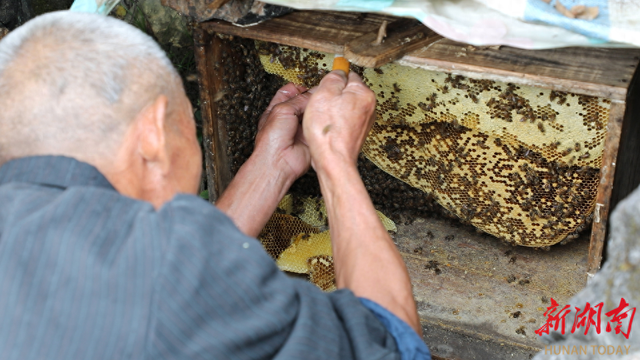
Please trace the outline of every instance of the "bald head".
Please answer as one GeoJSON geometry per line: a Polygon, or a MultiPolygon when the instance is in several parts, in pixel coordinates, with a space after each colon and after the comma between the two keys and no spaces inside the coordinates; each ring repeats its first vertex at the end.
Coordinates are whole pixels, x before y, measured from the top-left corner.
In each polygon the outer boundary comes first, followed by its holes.
{"type": "Polygon", "coordinates": [[[47,14],[30,21],[14,31],[0,41],[0,165],[10,159],[33,155],[67,155],[90,163],[114,156],[129,126],[138,113],[161,95],[167,95],[171,110],[174,98],[182,92],[180,80],[163,51],[151,38],[134,27],[115,19],[98,15],[64,11],[47,14]]]}

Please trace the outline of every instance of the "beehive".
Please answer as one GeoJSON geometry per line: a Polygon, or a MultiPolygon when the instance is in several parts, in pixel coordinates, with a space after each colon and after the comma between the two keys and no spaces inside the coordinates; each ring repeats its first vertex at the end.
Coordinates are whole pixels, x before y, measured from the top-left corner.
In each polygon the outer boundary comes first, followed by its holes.
{"type": "MultiPolygon", "coordinates": [[[[375,206],[397,222],[397,233],[391,234],[408,268],[426,340],[434,354],[442,358],[474,358],[483,353],[493,358],[527,358],[542,347],[533,333],[544,321],[543,310],[551,297],[563,304],[585,284],[585,273],[593,274],[599,268],[609,209],[640,183],[640,142],[640,121],[628,121],[640,113],[633,77],[640,58],[640,51],[573,48],[532,52],[510,48],[479,48],[437,38],[427,47],[410,52],[398,61],[375,68],[351,68],[364,77],[379,97],[378,122],[357,165],[375,206]],[[555,242],[575,235],[583,226],[585,231],[574,241],[545,252],[534,250],[548,247],[531,241],[555,242]],[[529,210],[516,216],[527,231],[510,233],[510,223],[516,222],[507,212],[523,206],[529,210]],[[501,217],[501,226],[483,228],[482,218],[501,217]],[[560,212],[574,211],[574,218],[555,224],[560,212]],[[580,203],[580,209],[548,206],[554,202],[565,204],[580,203]],[[483,176],[500,185],[491,189],[483,176]],[[592,213],[592,226],[586,226],[592,213]],[[496,241],[497,236],[510,243],[496,241]]],[[[376,33],[382,21],[394,22],[392,18],[374,14],[296,12],[249,28],[241,28],[219,21],[204,23],[194,31],[201,88],[206,167],[212,200],[221,193],[252,149],[256,120],[284,78],[263,70],[284,63],[290,71],[302,63],[302,71],[288,79],[313,86],[331,65],[331,54],[344,53],[345,45],[369,33],[376,33]]],[[[290,232],[266,247],[274,257],[293,241],[303,226],[291,225],[291,213],[281,209],[271,222],[290,232]]],[[[330,272],[331,255],[321,254],[306,258],[306,270],[321,288],[332,287],[315,276],[330,272]]],[[[291,193],[317,198],[321,193],[312,171],[293,184],[291,193]]],[[[316,217],[319,233],[327,230],[326,219],[316,217]]]]}
{"type": "MultiPolygon", "coordinates": [[[[440,204],[463,220],[492,235],[518,245],[544,247],[575,237],[590,221],[594,206],[610,102],[606,99],[487,80],[478,80],[394,64],[388,64],[380,68],[362,70],[363,79],[376,93],[378,102],[376,122],[362,150],[370,160],[391,175],[433,196],[440,204]]],[[[295,83],[314,86],[331,67],[333,55],[284,46],[258,44],[261,62],[267,71],[295,83]]]]}

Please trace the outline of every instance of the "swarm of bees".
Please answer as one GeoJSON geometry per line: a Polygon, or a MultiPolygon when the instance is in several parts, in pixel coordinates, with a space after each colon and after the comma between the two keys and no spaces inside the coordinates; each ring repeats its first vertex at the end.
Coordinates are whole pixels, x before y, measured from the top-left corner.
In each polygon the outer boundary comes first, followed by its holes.
{"type": "Polygon", "coordinates": [[[283,81],[276,76],[265,72],[259,60],[253,41],[236,37],[224,37],[222,40],[224,44],[219,60],[214,65],[221,75],[221,87],[214,96],[217,110],[216,117],[226,124],[228,140],[227,154],[230,159],[230,165],[232,174],[236,173],[242,164],[246,161],[253,151],[258,120],[279,88],[283,85],[283,81]]]}

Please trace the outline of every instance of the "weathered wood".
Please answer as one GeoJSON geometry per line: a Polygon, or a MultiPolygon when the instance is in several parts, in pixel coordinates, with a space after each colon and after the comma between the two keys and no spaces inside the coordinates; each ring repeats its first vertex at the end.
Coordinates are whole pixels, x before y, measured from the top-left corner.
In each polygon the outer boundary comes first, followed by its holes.
{"type": "Polygon", "coordinates": [[[475,47],[445,39],[441,39],[426,47],[406,55],[400,63],[449,72],[454,72],[471,77],[505,81],[575,93],[621,100],[625,99],[629,83],[640,60],[640,49],[568,48],[541,50],[525,50],[503,46],[498,49],[487,47],[475,47]]]}
{"type": "MultiPolygon", "coordinates": [[[[476,47],[445,39],[437,39],[431,44],[406,54],[399,62],[404,65],[422,67],[434,70],[459,73],[466,76],[504,81],[581,94],[624,100],[634,71],[640,60],[640,49],[567,48],[544,50],[525,50],[503,46],[498,49],[487,47],[476,47]]],[[[307,11],[300,11],[267,21],[256,26],[240,28],[222,21],[214,21],[203,24],[203,28],[212,31],[332,53],[344,54],[346,44],[364,35],[376,33],[383,21],[393,22],[399,18],[384,15],[307,11]]]]}
{"type": "Polygon", "coordinates": [[[600,171],[600,181],[597,194],[591,236],[587,269],[588,281],[600,268],[606,233],[607,222],[609,217],[610,205],[612,189],[614,185],[614,177],[616,166],[616,159],[618,155],[619,144],[625,111],[625,103],[620,101],[613,101],[609,113],[609,117],[602,158],[602,163],[600,171]]]}
{"type": "MultiPolygon", "coordinates": [[[[413,19],[408,19],[402,18],[391,23],[385,28],[386,36],[382,39],[380,30],[366,34],[347,43],[344,48],[344,56],[353,63],[360,66],[369,67],[378,67],[401,58],[404,54],[428,45],[441,37],[418,21],[413,19]],[[378,45],[378,40],[383,40],[378,45]]],[[[385,26],[385,22],[382,23],[381,28],[385,26]]]]}
{"type": "Polygon", "coordinates": [[[215,96],[227,86],[222,81],[221,51],[229,46],[223,42],[217,36],[213,36],[197,27],[194,31],[197,70],[199,74],[199,80],[203,128],[203,144],[209,194],[209,199],[213,204],[226,188],[232,179],[228,156],[226,151],[228,139],[224,119],[217,116],[218,107],[215,96]]]}
{"type": "Polygon", "coordinates": [[[210,40],[210,36],[199,28],[195,28],[193,32],[195,46],[194,47],[196,66],[198,73],[199,92],[200,96],[203,133],[203,153],[205,165],[205,171],[207,180],[209,196],[209,201],[214,204],[217,199],[217,193],[215,189],[216,176],[213,158],[214,158],[213,133],[213,116],[211,107],[206,105],[211,103],[210,86],[210,79],[207,67],[207,52],[205,47],[210,40]]]}
{"type": "Polygon", "coordinates": [[[385,20],[390,22],[395,21],[396,17],[374,14],[360,14],[337,12],[322,12],[305,11],[296,12],[249,27],[237,27],[227,22],[215,20],[201,24],[202,28],[210,32],[218,32],[226,34],[299,47],[336,54],[344,54],[344,44],[370,32],[375,32],[385,20]]]}

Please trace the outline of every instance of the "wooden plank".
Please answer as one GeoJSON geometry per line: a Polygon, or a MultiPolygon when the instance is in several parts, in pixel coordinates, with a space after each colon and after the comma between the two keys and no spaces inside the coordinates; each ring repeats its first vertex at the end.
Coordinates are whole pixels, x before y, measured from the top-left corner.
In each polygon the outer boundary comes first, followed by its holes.
{"type": "Polygon", "coordinates": [[[202,28],[210,32],[215,32],[265,41],[274,42],[285,45],[296,46],[336,54],[344,54],[344,44],[366,34],[377,30],[384,20],[391,22],[398,19],[396,17],[373,14],[334,12],[319,12],[303,11],[293,13],[269,20],[251,27],[238,27],[223,21],[212,21],[201,24],[202,28]]]}
{"type": "Polygon", "coordinates": [[[216,94],[226,87],[222,82],[222,75],[221,56],[222,50],[225,45],[217,36],[213,36],[197,27],[194,31],[196,62],[199,77],[199,81],[203,127],[203,145],[210,202],[214,203],[226,188],[232,179],[226,148],[227,144],[226,124],[222,118],[216,116],[217,112],[216,94]]]}
{"type": "Polygon", "coordinates": [[[347,59],[356,65],[375,68],[398,59],[408,52],[424,47],[435,41],[441,37],[418,21],[414,19],[407,19],[403,18],[390,23],[387,27],[386,22],[381,25],[381,29],[364,35],[349,42],[345,45],[344,54],[347,59]],[[382,39],[381,35],[381,30],[387,35],[382,39]],[[378,44],[377,40],[384,40],[378,44]],[[386,31],[382,27],[386,27],[386,31]]]}
{"type": "Polygon", "coordinates": [[[496,79],[557,90],[621,100],[625,99],[629,84],[640,59],[640,49],[569,48],[538,50],[526,50],[503,46],[498,49],[491,47],[475,47],[442,38],[429,46],[406,55],[401,62],[410,65],[424,67],[428,69],[459,73],[466,76],[496,79]]]}
{"type": "Polygon", "coordinates": [[[592,228],[587,269],[588,282],[600,268],[606,233],[606,227],[609,216],[611,195],[614,182],[614,177],[616,166],[616,159],[618,155],[619,145],[625,110],[625,103],[620,101],[612,101],[607,128],[600,172],[600,181],[596,198],[596,204],[592,228]]]}
{"type": "Polygon", "coordinates": [[[203,131],[203,152],[209,197],[209,201],[214,204],[217,199],[217,193],[215,189],[215,177],[216,179],[215,169],[213,165],[214,149],[212,138],[213,115],[210,107],[205,105],[211,103],[210,86],[210,78],[206,64],[207,62],[207,52],[204,47],[210,42],[210,35],[205,32],[200,28],[196,27],[193,32],[194,40],[194,49],[197,73],[199,74],[198,78],[203,131]]]}
{"type": "MultiPolygon", "coordinates": [[[[423,67],[435,70],[458,73],[475,78],[500,79],[504,81],[620,100],[625,100],[627,89],[635,69],[640,61],[640,49],[567,48],[544,50],[526,50],[508,47],[493,48],[471,46],[446,39],[441,39],[429,45],[405,55],[400,62],[405,65],[423,67]]],[[[306,48],[331,53],[345,54],[345,44],[369,33],[375,33],[383,21],[393,22],[397,18],[383,15],[310,11],[299,11],[250,27],[241,28],[222,21],[207,22],[202,25],[205,30],[306,48]]]]}

